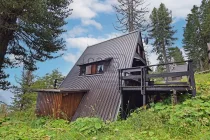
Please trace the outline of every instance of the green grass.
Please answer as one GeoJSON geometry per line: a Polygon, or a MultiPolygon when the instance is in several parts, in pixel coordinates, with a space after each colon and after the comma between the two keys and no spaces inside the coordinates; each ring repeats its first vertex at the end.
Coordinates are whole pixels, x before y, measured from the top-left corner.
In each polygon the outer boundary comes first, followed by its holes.
{"type": "Polygon", "coordinates": [[[126,120],[120,120],[113,122],[104,122],[97,118],[81,118],[72,123],[64,120],[54,120],[50,118],[37,118],[34,113],[34,108],[24,112],[15,112],[6,117],[3,114],[0,119],[0,139],[11,140],[15,139],[20,140],[31,140],[35,139],[52,140],[74,140],[80,139],[101,140],[111,140],[115,139],[124,140],[169,140],[196,140],[200,139],[205,140],[210,140],[210,74],[201,74],[196,76],[197,96],[194,98],[188,98],[183,102],[175,106],[162,103],[152,104],[150,109],[139,108],[126,120]]]}

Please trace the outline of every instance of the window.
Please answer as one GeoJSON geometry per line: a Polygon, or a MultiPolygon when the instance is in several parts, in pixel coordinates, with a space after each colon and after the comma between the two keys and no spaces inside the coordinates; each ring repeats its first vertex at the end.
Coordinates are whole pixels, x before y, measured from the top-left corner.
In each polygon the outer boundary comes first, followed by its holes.
{"type": "Polygon", "coordinates": [[[80,69],[80,75],[85,75],[86,71],[86,67],[85,66],[81,66],[80,69]]]}
{"type": "Polygon", "coordinates": [[[89,75],[91,74],[91,65],[87,66],[86,67],[86,74],[89,75]]]}
{"type": "Polygon", "coordinates": [[[99,74],[104,72],[104,65],[102,64],[98,64],[97,67],[97,73],[99,74]]]}
{"type": "Polygon", "coordinates": [[[95,64],[91,66],[91,74],[96,74],[96,64],[95,64]]]}
{"type": "Polygon", "coordinates": [[[108,70],[108,65],[109,65],[112,58],[108,58],[110,59],[107,59],[99,61],[89,63],[85,64],[77,65],[80,66],[80,76],[91,75],[98,74],[102,74],[104,73],[107,68],[108,70]]]}

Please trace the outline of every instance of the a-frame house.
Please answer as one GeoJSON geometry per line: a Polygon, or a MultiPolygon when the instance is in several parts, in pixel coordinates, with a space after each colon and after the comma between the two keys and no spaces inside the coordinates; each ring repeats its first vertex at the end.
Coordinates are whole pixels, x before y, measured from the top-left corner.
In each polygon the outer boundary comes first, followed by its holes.
{"type": "MultiPolygon", "coordinates": [[[[64,118],[70,120],[74,120],[80,117],[98,117],[104,120],[116,120],[118,114],[121,112],[121,117],[126,119],[126,116],[130,111],[146,104],[150,95],[165,92],[170,94],[173,89],[173,94],[176,94],[176,91],[183,92],[191,92],[194,97],[195,95],[195,87],[194,74],[191,66],[191,62],[189,60],[188,71],[184,72],[153,74],[149,73],[150,67],[146,63],[145,53],[142,40],[141,33],[138,31],[134,31],[129,33],[94,45],[87,47],[79,59],[75,64],[58,89],[46,90],[38,90],[37,107],[37,115],[42,116],[50,115],[55,117],[64,118]],[[163,77],[168,77],[185,76],[189,76],[189,83],[168,83],[160,85],[155,85],[154,81],[150,81],[150,78],[163,77]]],[[[165,65],[164,63],[159,65],[165,65]]]]}
{"type": "MultiPolygon", "coordinates": [[[[121,103],[121,96],[119,88],[119,77],[118,70],[123,68],[127,68],[141,66],[145,66],[146,62],[144,50],[142,40],[141,34],[138,30],[130,33],[87,47],[81,56],[57,90],[39,90],[39,94],[37,100],[37,114],[44,115],[50,115],[54,111],[49,111],[49,108],[56,108],[58,110],[59,106],[54,105],[59,103],[61,107],[64,102],[70,102],[71,100],[64,99],[66,100],[59,99],[63,97],[56,97],[58,98],[55,104],[47,108],[46,109],[47,103],[44,103],[47,97],[52,102],[55,97],[49,97],[55,94],[54,96],[59,96],[59,93],[68,94],[68,92],[75,94],[71,97],[78,101],[77,102],[72,112],[68,118],[74,120],[79,117],[92,116],[99,117],[105,120],[115,120],[119,112],[121,103]],[[48,95],[44,95],[44,93],[48,93],[48,95]],[[80,96],[78,99],[76,96],[80,96]],[[81,96],[81,91],[83,93],[81,96]],[[45,113],[47,112],[52,112],[50,113],[45,113]]],[[[63,105],[65,109],[66,108],[71,108],[71,104],[68,105],[63,105]]],[[[63,112],[69,114],[67,110],[63,112]]],[[[56,111],[56,116],[59,116],[56,111]]]]}
{"type": "Polygon", "coordinates": [[[90,116],[97,116],[105,120],[115,120],[119,111],[121,100],[119,88],[119,82],[118,69],[127,68],[146,65],[146,61],[144,51],[141,34],[139,31],[135,31],[128,34],[112,39],[106,41],[92,46],[87,47],[87,48],[77,62],[59,88],[79,89],[77,90],[85,89],[89,90],[83,97],[73,117],[74,120],[79,117],[90,116]],[[100,73],[100,68],[102,65],[102,70],[100,73]]]}

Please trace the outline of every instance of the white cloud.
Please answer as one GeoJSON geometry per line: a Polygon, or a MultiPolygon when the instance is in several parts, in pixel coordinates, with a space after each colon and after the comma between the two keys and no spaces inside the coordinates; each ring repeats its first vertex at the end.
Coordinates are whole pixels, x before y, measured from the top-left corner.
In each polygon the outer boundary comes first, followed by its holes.
{"type": "Polygon", "coordinates": [[[180,19],[185,19],[188,13],[189,15],[190,11],[193,7],[193,5],[199,5],[201,4],[201,0],[150,0],[147,2],[151,5],[149,5],[149,9],[151,12],[154,7],[158,8],[161,3],[164,3],[169,10],[172,10],[172,13],[173,17],[180,19]]]}
{"type": "Polygon", "coordinates": [[[101,13],[108,13],[106,14],[113,13],[114,11],[112,4],[113,5],[117,3],[117,0],[103,0],[105,1],[97,0],[76,0],[71,4],[70,5],[70,9],[73,9],[72,14],[69,18],[72,19],[77,19],[81,20],[83,25],[87,26],[91,25],[95,27],[100,30],[102,29],[102,25],[98,22],[97,22],[93,19],[98,16],[101,13]]]}
{"type": "Polygon", "coordinates": [[[101,30],[102,29],[102,25],[94,20],[88,19],[84,19],[83,21],[82,19],[82,24],[86,26],[87,26],[91,25],[96,27],[97,29],[101,30]]]}
{"type": "Polygon", "coordinates": [[[70,37],[66,39],[68,49],[69,48],[75,48],[77,49],[77,53],[67,53],[67,54],[63,56],[63,59],[68,62],[75,63],[78,59],[82,53],[87,47],[88,46],[90,46],[101,42],[118,36],[122,34],[119,33],[112,33],[108,34],[103,37],[96,37],[98,38],[90,37],[70,37]]]}
{"type": "Polygon", "coordinates": [[[73,63],[73,64],[76,63],[76,62],[80,56],[82,54],[79,52],[75,54],[72,53],[68,53],[63,56],[63,58],[65,61],[73,63]]]}
{"type": "Polygon", "coordinates": [[[107,40],[118,36],[122,34],[118,33],[111,33],[109,34],[108,34],[103,37],[95,37],[97,38],[93,37],[70,37],[66,39],[67,45],[67,47],[72,48],[76,48],[80,50],[80,51],[84,51],[88,45],[89,46],[90,46],[101,42],[107,40]]]}
{"type": "Polygon", "coordinates": [[[83,35],[83,34],[88,32],[88,30],[80,26],[75,26],[75,27],[68,31],[64,36],[64,38],[69,37],[76,37],[82,35],[83,35]]]}
{"type": "Polygon", "coordinates": [[[87,37],[79,37],[77,38],[69,38],[65,41],[67,41],[67,46],[70,48],[76,48],[80,50],[80,51],[84,51],[86,48],[86,47],[100,42],[104,40],[103,38],[97,38],[89,37],[91,38],[87,37]]]}
{"type": "Polygon", "coordinates": [[[110,13],[114,11],[112,7],[112,4],[115,4],[117,0],[107,0],[103,1],[99,0],[76,0],[69,6],[73,9],[72,16],[71,14],[70,18],[81,19],[90,19],[96,17],[100,12],[105,13],[110,13]]]}

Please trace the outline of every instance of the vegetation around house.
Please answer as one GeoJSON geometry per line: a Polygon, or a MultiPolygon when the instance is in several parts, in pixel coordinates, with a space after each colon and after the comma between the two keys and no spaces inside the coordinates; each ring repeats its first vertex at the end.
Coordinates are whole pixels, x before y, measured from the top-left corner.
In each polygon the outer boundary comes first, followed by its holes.
{"type": "Polygon", "coordinates": [[[39,139],[48,140],[52,139],[61,140],[70,139],[74,140],[81,139],[118,139],[124,140],[131,139],[151,139],[155,140],[162,139],[180,139],[178,140],[190,139],[194,140],[201,139],[205,140],[209,139],[210,135],[210,74],[196,74],[197,93],[198,95],[194,98],[190,98],[183,95],[178,105],[172,106],[169,99],[156,104],[151,104],[151,107],[147,109],[143,108],[138,109],[126,120],[118,120],[114,122],[110,122],[108,121],[104,122],[98,118],[80,118],[71,123],[64,120],[55,120],[49,117],[39,118],[36,117],[34,112],[35,108],[33,107],[25,111],[18,111],[5,114],[6,110],[5,108],[1,108],[0,128],[0,139],[10,140],[13,139],[39,139]]]}

